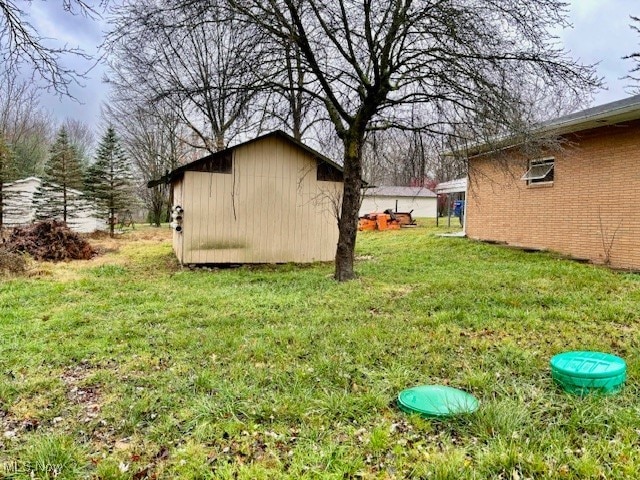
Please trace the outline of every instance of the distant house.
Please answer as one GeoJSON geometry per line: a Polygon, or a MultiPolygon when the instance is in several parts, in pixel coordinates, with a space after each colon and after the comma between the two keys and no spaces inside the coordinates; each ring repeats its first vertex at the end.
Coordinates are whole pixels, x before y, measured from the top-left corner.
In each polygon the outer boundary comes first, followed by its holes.
{"type": "Polygon", "coordinates": [[[383,212],[388,209],[401,212],[412,212],[412,217],[418,217],[435,218],[437,210],[437,197],[435,193],[427,188],[419,187],[385,186],[380,186],[364,189],[363,198],[359,212],[360,216],[368,213],[377,212],[383,212]]]}
{"type": "Polygon", "coordinates": [[[502,242],[518,246],[556,251],[574,257],[621,268],[640,269],[640,121],[640,95],[585,110],[544,123],[538,130],[539,135],[561,136],[566,146],[557,151],[543,151],[534,156],[527,156],[516,146],[505,143],[498,152],[481,145],[469,151],[466,232],[470,238],[502,242]]]}
{"type": "MultiPolygon", "coordinates": [[[[36,177],[27,177],[27,178],[3,185],[3,190],[7,193],[6,198],[7,198],[4,209],[3,222],[5,227],[12,227],[28,225],[35,221],[36,215],[34,204],[34,196],[43,181],[36,177]]],[[[106,221],[98,217],[95,207],[89,202],[83,202],[81,210],[71,214],[68,223],[69,228],[77,232],[84,233],[90,233],[99,230],[107,230],[108,228],[106,221]]],[[[69,189],[69,191],[75,195],[83,195],[80,191],[69,189]]]]}
{"type": "Polygon", "coordinates": [[[191,162],[169,173],[166,179],[172,184],[174,219],[173,249],[182,264],[217,264],[307,262],[328,261],[334,259],[338,235],[336,212],[340,206],[343,187],[343,172],[339,165],[281,131],[276,131],[191,162]]]}

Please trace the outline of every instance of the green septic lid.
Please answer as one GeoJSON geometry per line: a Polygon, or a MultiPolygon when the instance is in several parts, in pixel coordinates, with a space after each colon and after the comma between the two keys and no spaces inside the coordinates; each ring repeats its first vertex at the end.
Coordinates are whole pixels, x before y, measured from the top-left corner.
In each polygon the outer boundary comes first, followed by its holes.
{"type": "Polygon", "coordinates": [[[477,410],[479,403],[475,397],[461,390],[446,386],[434,385],[426,385],[422,386],[418,386],[404,390],[398,394],[398,404],[401,409],[409,413],[416,413],[430,417],[443,417],[467,413],[471,413],[477,410]]]}
{"type": "Polygon", "coordinates": [[[552,370],[574,377],[587,378],[607,378],[622,374],[626,371],[626,362],[621,358],[614,355],[600,352],[584,351],[573,351],[555,355],[550,362],[552,370]]]}

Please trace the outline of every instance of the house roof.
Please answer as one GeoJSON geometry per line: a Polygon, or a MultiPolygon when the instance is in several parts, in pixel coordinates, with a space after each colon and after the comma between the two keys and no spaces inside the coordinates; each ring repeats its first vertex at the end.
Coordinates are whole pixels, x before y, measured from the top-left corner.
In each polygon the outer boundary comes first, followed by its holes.
{"type": "Polygon", "coordinates": [[[467,188],[467,178],[461,178],[453,180],[439,183],[434,190],[439,194],[448,193],[459,193],[466,192],[467,188]]]}
{"type": "MultiPolygon", "coordinates": [[[[596,106],[553,119],[542,122],[535,127],[532,131],[534,135],[565,135],[603,126],[616,124],[628,121],[640,119],[640,95],[635,95],[624,99],[596,106]]],[[[467,155],[471,156],[481,154],[499,148],[511,147],[518,142],[512,136],[489,143],[476,144],[468,148],[467,155]]]]}
{"type": "Polygon", "coordinates": [[[159,179],[148,182],[147,186],[150,188],[161,183],[168,183],[180,176],[185,172],[195,168],[204,163],[213,159],[222,157],[236,149],[244,146],[270,138],[279,138],[289,143],[293,144],[309,153],[311,155],[327,163],[343,173],[343,167],[337,163],[291,136],[281,130],[276,130],[271,132],[211,154],[181,166],[170,172],[166,175],[159,179]]]}
{"type": "Polygon", "coordinates": [[[640,119],[640,94],[624,99],[593,107],[544,122],[540,126],[539,130],[545,132],[552,132],[556,134],[563,134],[570,133],[610,124],[615,124],[626,121],[640,119]]]}
{"type": "Polygon", "coordinates": [[[376,187],[372,187],[365,190],[365,196],[376,196],[399,197],[436,197],[437,195],[432,191],[426,188],[422,187],[387,186],[380,186],[376,187]]]}

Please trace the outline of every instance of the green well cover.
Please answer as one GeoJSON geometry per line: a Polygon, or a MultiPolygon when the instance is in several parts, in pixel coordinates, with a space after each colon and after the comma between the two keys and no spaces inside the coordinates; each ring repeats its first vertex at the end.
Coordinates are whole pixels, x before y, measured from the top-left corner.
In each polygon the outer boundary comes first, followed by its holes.
{"type": "Polygon", "coordinates": [[[458,389],[446,386],[436,385],[423,385],[403,390],[398,396],[398,404],[401,409],[409,413],[417,413],[427,417],[446,417],[461,414],[471,413],[478,409],[479,402],[473,395],[458,389]]]}
{"type": "Polygon", "coordinates": [[[599,378],[606,378],[618,376],[626,372],[626,362],[621,358],[614,355],[600,352],[584,351],[573,351],[559,354],[554,356],[550,362],[552,370],[558,373],[574,377],[594,379],[599,378]]]}

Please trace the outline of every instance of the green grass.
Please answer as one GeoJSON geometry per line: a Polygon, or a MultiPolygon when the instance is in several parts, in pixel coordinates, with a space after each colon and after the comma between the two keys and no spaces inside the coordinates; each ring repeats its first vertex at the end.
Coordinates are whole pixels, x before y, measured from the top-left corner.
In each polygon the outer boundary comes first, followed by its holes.
{"type": "Polygon", "coordinates": [[[240,478],[244,479],[353,478],[519,479],[532,478],[640,478],[640,408],[639,404],[640,276],[559,259],[549,254],[523,252],[462,239],[435,237],[435,226],[392,232],[368,232],[358,237],[358,280],[340,284],[331,279],[332,265],[258,267],[215,270],[177,268],[166,236],[138,230],[110,247],[112,251],[93,261],[61,265],[36,265],[35,276],[0,283],[0,478],[240,478]],[[553,386],[547,364],[552,354],[571,349],[596,349],[615,353],[627,359],[629,380],[619,395],[575,398],[553,386]],[[393,403],[399,390],[424,383],[443,383],[473,392],[482,402],[477,414],[449,421],[426,420],[400,412],[393,403]]]}

